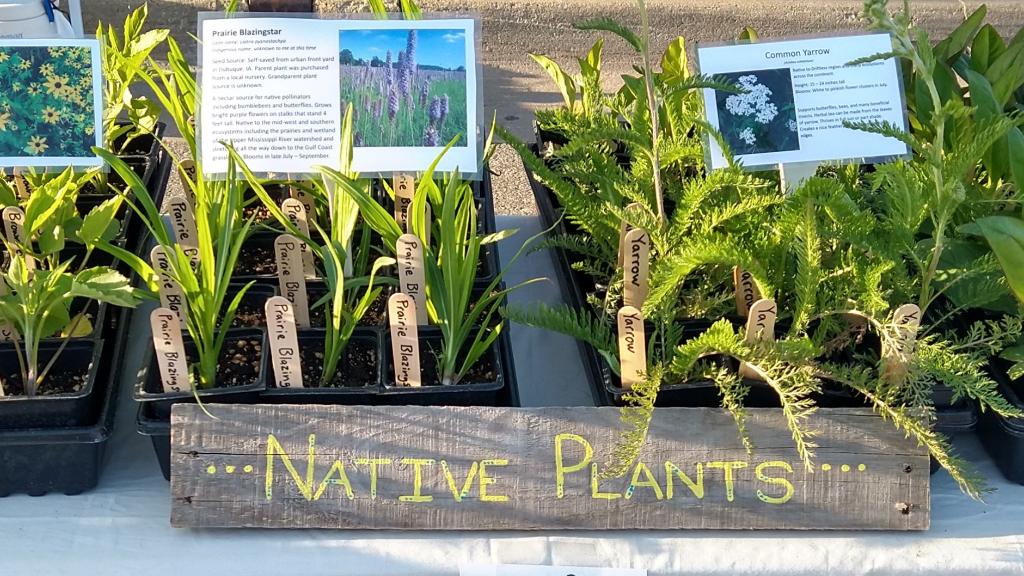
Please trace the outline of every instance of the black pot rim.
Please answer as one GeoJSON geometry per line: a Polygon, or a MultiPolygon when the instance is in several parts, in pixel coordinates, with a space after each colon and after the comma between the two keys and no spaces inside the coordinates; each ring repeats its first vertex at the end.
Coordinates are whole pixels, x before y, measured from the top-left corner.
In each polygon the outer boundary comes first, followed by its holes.
{"type": "MultiPolygon", "coordinates": [[[[91,337],[75,338],[70,340],[62,353],[67,352],[69,348],[76,347],[92,346],[92,351],[87,369],[87,378],[84,386],[77,392],[28,397],[24,395],[0,397],[0,403],[24,403],[28,402],[43,404],[84,398],[93,393],[99,365],[102,354],[104,342],[100,339],[91,337]]],[[[40,349],[58,349],[61,344],[61,340],[44,339],[40,344],[40,349]]],[[[13,344],[7,343],[2,345],[2,349],[13,348],[13,344]]]]}

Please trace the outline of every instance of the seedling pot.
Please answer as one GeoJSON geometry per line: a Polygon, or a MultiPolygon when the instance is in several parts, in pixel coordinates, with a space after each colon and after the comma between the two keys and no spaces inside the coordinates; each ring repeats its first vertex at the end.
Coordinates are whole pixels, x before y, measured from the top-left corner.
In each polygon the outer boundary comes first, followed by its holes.
{"type": "MultiPolygon", "coordinates": [[[[169,420],[172,405],[179,402],[195,402],[197,395],[203,403],[251,403],[257,401],[267,382],[268,360],[266,333],[265,329],[246,328],[232,330],[226,338],[222,352],[221,363],[225,362],[232,345],[242,340],[260,342],[260,347],[257,371],[252,381],[232,386],[223,386],[195,391],[163,392],[160,378],[160,373],[151,339],[143,357],[143,362],[138,374],[134,394],[135,400],[151,405],[150,410],[156,419],[169,420]]],[[[194,342],[186,335],[183,339],[190,364],[196,361],[196,350],[194,342]]]]}
{"type": "MultiPolygon", "coordinates": [[[[982,443],[1004,476],[1009,480],[1019,484],[1024,484],[1024,418],[1006,418],[987,409],[980,417],[978,425],[978,433],[982,443]]],[[[997,383],[1001,394],[1018,410],[1024,410],[1024,387],[1021,380],[1010,380],[1005,362],[997,359],[990,363],[990,373],[997,383]]]]}
{"type": "Polygon", "coordinates": [[[456,385],[442,385],[436,375],[436,361],[431,351],[441,349],[442,338],[440,329],[432,326],[420,326],[419,331],[421,371],[423,375],[422,387],[403,387],[395,385],[390,333],[385,336],[385,360],[384,383],[376,404],[391,405],[482,406],[517,406],[519,397],[513,364],[510,338],[507,325],[496,341],[478,362],[492,368],[493,378],[486,381],[472,381],[468,377],[456,385]]]}
{"type": "Polygon", "coordinates": [[[383,374],[385,351],[380,329],[372,328],[356,328],[338,365],[337,374],[360,382],[347,382],[343,385],[320,387],[319,372],[308,367],[306,360],[315,353],[322,354],[326,329],[309,329],[299,331],[298,337],[303,359],[303,387],[278,388],[273,369],[269,373],[271,384],[261,395],[260,402],[295,404],[341,404],[346,405],[375,404],[383,374]],[[350,364],[356,356],[371,355],[369,366],[363,366],[361,361],[357,364],[350,364]],[[368,370],[357,375],[353,374],[357,366],[368,370]]]}
{"type": "MultiPolygon", "coordinates": [[[[12,343],[6,343],[0,346],[0,374],[5,382],[4,389],[6,395],[0,399],[0,430],[27,428],[48,428],[81,426],[96,419],[102,400],[102,393],[96,393],[97,379],[104,342],[87,338],[70,340],[65,346],[52,370],[43,383],[44,394],[31,397],[21,395],[13,396],[7,378],[20,373],[17,353],[12,343]],[[46,391],[48,386],[61,380],[64,375],[79,375],[83,378],[77,391],[51,394],[46,391]]],[[[46,341],[40,344],[40,368],[44,367],[61,347],[59,342],[46,341]]]]}
{"type": "Polygon", "coordinates": [[[106,340],[99,358],[95,363],[94,392],[99,398],[99,408],[91,418],[83,420],[80,425],[13,429],[0,429],[0,497],[22,492],[36,497],[51,492],[76,495],[96,487],[101,474],[106,446],[112,432],[119,390],[117,378],[123,357],[126,340],[128,310],[122,309],[116,314],[112,314],[104,327],[103,334],[106,340]]]}

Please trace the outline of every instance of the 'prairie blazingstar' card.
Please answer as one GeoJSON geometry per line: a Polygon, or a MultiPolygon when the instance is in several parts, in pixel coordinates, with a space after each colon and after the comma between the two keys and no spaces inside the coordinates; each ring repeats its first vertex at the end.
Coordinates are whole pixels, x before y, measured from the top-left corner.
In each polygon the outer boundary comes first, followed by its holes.
{"type": "Polygon", "coordinates": [[[102,161],[91,150],[102,145],[102,95],[100,49],[96,40],[39,39],[35,40],[0,40],[0,168],[102,167],[102,161]]]}
{"type": "Polygon", "coordinates": [[[340,168],[342,121],[350,104],[353,111],[353,146],[352,170],[377,176],[426,170],[449,142],[454,142],[437,169],[475,175],[480,161],[478,80],[476,62],[476,23],[474,19],[396,20],[343,20],[257,17],[224,19],[210,16],[201,19],[203,85],[201,107],[200,138],[204,173],[216,175],[227,171],[227,151],[222,143],[231,142],[254,173],[313,174],[318,166],[340,168]]]}
{"type": "MultiPolygon", "coordinates": [[[[894,57],[850,66],[853,61],[893,50],[888,34],[863,34],[859,35],[715,46],[700,46],[698,50],[700,73],[733,85],[734,91],[704,89],[704,104],[708,122],[719,131],[736,161],[748,167],[762,167],[788,163],[839,160],[875,161],[907,155],[907,146],[897,139],[848,127],[843,122],[885,122],[903,130],[906,124],[899,69],[894,57]]],[[[709,162],[712,168],[722,168],[728,163],[719,141],[709,140],[709,162]]]]}

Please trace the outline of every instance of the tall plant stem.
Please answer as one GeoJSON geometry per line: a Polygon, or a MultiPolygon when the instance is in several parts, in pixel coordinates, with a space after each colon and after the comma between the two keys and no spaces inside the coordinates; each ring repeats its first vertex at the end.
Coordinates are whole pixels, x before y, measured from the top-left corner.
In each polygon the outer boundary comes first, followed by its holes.
{"type": "Polygon", "coordinates": [[[660,168],[659,135],[660,131],[659,124],[659,113],[655,94],[653,76],[650,57],[650,26],[645,0],[638,0],[641,16],[642,38],[642,54],[644,65],[644,75],[647,103],[651,121],[651,155],[654,190],[658,213],[659,223],[664,225],[665,219],[664,201],[660,168]]]}

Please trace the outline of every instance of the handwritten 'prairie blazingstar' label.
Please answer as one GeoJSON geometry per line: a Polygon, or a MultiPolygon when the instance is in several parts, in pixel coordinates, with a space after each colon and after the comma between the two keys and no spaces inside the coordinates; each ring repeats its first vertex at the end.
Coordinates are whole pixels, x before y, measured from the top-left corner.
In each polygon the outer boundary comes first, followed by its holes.
{"type": "Polygon", "coordinates": [[[298,339],[293,306],[289,300],[281,296],[275,296],[267,299],[265,306],[265,314],[267,319],[269,342],[276,386],[280,388],[303,388],[303,380],[298,339]]]}
{"type": "Polygon", "coordinates": [[[396,250],[400,288],[401,292],[409,295],[415,301],[417,325],[426,325],[428,321],[426,310],[426,298],[425,293],[426,287],[422,244],[417,236],[410,234],[404,234],[397,239],[396,250]]]}
{"type": "Polygon", "coordinates": [[[310,327],[308,298],[301,254],[301,241],[289,234],[281,234],[275,240],[275,255],[278,271],[279,287],[282,295],[293,304],[296,324],[301,328],[306,328],[310,327]]]}
{"type": "Polygon", "coordinates": [[[183,326],[187,324],[187,302],[182,289],[178,282],[171,277],[171,265],[165,250],[162,246],[156,246],[151,250],[150,257],[152,266],[158,276],[159,294],[161,306],[174,312],[183,326]]]}
{"type": "Polygon", "coordinates": [[[394,205],[394,217],[400,229],[403,233],[407,233],[411,232],[410,225],[410,210],[414,199],[415,189],[415,179],[409,174],[394,174],[392,188],[395,194],[394,205]]]}
{"type": "Polygon", "coordinates": [[[395,293],[388,299],[388,313],[391,336],[395,383],[397,386],[416,387],[421,385],[420,355],[415,300],[407,294],[395,293]]]}
{"type": "Polygon", "coordinates": [[[160,370],[162,387],[164,392],[179,392],[189,389],[190,385],[189,380],[188,361],[182,337],[181,325],[176,314],[171,310],[162,307],[154,310],[150,316],[152,335],[158,365],[160,370]]]}

